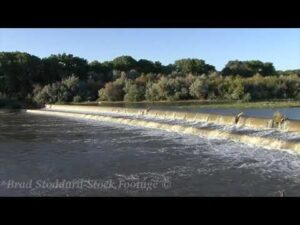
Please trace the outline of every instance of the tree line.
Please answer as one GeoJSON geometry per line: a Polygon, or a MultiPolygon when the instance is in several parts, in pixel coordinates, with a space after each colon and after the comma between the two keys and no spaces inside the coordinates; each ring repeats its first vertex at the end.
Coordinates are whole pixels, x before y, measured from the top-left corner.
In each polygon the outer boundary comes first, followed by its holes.
{"type": "Polygon", "coordinates": [[[277,98],[293,98],[300,99],[300,85],[299,70],[276,71],[272,63],[256,60],[248,61],[230,60],[220,72],[212,65],[208,64],[202,59],[189,58],[177,60],[172,64],[164,65],[158,61],[152,61],[144,59],[136,60],[130,56],[121,56],[109,61],[102,62],[96,61],[89,62],[85,59],[69,54],[60,54],[42,58],[24,52],[0,52],[0,106],[15,101],[21,101],[27,104],[36,104],[41,105],[46,103],[69,102],[98,101],[141,101],[146,100],[151,101],[170,100],[168,101],[195,99],[206,100],[216,99],[249,101],[254,100],[261,100],[277,98]]]}

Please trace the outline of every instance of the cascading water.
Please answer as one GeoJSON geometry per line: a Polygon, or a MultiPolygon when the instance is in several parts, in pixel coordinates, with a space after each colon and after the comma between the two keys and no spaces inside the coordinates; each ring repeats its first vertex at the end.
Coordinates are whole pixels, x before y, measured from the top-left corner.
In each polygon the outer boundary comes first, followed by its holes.
{"type": "MultiPolygon", "coordinates": [[[[262,118],[246,117],[242,116],[238,117],[238,121],[236,116],[220,115],[200,113],[185,112],[163,111],[158,110],[136,109],[132,108],[110,107],[87,106],[67,105],[46,105],[45,110],[52,111],[72,112],[87,113],[114,113],[122,115],[141,115],[154,118],[167,119],[175,119],[188,121],[209,122],[219,124],[230,125],[234,125],[236,124],[240,126],[250,127],[258,129],[264,128],[265,129],[269,128],[273,128],[271,119],[262,118]]],[[[285,131],[296,132],[300,132],[300,121],[292,120],[286,120],[276,128],[285,131]]]]}
{"type": "MultiPolygon", "coordinates": [[[[10,113],[0,116],[0,196],[278,196],[278,191],[284,191],[285,196],[300,196],[300,155],[294,154],[290,151],[276,151],[254,146],[245,145],[230,140],[203,138],[198,136],[182,133],[181,128],[177,126],[177,132],[167,132],[161,129],[146,128],[143,124],[139,125],[120,123],[122,119],[140,120],[145,123],[152,122],[210,130],[224,131],[261,137],[270,137],[285,140],[296,141],[300,134],[291,134],[272,129],[263,129],[257,130],[229,125],[219,125],[208,122],[198,122],[169,119],[147,118],[142,115],[121,115],[114,113],[100,113],[105,117],[121,118],[119,122],[113,123],[108,118],[106,122],[78,117],[49,116],[42,114],[18,113],[10,113]],[[54,184],[58,181],[63,182],[95,181],[100,182],[112,181],[116,184],[144,182],[157,185],[154,189],[139,188],[122,186],[116,189],[99,186],[94,187],[54,188],[50,187],[42,188],[37,185],[37,181],[44,181],[49,184],[54,184]],[[6,183],[10,181],[32,183],[31,188],[9,188],[6,183]]],[[[100,115],[90,113],[91,117],[100,115]]]]}
{"type": "Polygon", "coordinates": [[[293,152],[300,153],[300,143],[298,139],[289,138],[290,135],[287,135],[288,138],[278,134],[293,131],[300,131],[300,121],[286,121],[277,128],[278,132],[267,135],[261,134],[261,130],[277,131],[272,129],[272,120],[268,119],[258,118],[240,117],[208,114],[184,112],[165,111],[128,108],[108,107],[86,106],[60,105],[46,105],[45,110],[27,110],[28,113],[44,114],[49,115],[64,116],[68,117],[90,119],[115,123],[124,124],[132,126],[138,126],[163,130],[170,132],[174,132],[199,136],[207,138],[223,139],[227,139],[238,142],[267,148],[292,150],[293,152]],[[197,123],[213,124],[214,126],[205,127],[194,125],[197,123]]]}

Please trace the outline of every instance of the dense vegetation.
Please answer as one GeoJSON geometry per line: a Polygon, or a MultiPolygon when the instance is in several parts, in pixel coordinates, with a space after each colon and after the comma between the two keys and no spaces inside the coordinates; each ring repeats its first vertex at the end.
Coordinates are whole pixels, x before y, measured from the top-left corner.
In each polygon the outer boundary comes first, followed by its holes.
{"type": "Polygon", "coordinates": [[[144,59],[136,60],[129,56],[118,57],[111,61],[101,62],[97,61],[89,62],[82,58],[66,54],[52,55],[43,59],[27,53],[15,52],[0,52],[0,108],[12,102],[22,102],[28,105],[41,105],[45,103],[93,101],[99,100],[104,101],[155,101],[166,100],[170,101],[191,99],[208,100],[239,100],[244,101],[274,99],[285,99],[289,98],[300,99],[300,70],[276,71],[272,63],[264,63],[260,61],[229,61],[221,71],[217,71],[213,65],[208,64],[202,59],[180,59],[169,65],[162,65],[159,61],[154,62],[144,59]]]}

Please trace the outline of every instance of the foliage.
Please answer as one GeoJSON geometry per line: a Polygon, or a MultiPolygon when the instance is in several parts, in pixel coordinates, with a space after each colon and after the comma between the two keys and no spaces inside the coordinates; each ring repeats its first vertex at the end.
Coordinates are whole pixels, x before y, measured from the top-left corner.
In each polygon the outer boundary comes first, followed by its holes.
{"type": "Polygon", "coordinates": [[[141,101],[145,99],[145,87],[143,85],[139,85],[135,83],[131,80],[127,80],[124,89],[125,93],[126,93],[124,97],[124,101],[134,102],[141,101]]]}
{"type": "Polygon", "coordinates": [[[122,76],[115,81],[113,82],[106,83],[105,87],[99,90],[99,100],[118,101],[122,101],[124,97],[125,93],[124,92],[125,80],[126,80],[125,76],[122,76]]]}
{"type": "Polygon", "coordinates": [[[254,75],[258,73],[264,76],[271,75],[275,75],[277,74],[275,69],[272,63],[266,62],[268,63],[264,63],[258,60],[246,61],[240,61],[237,60],[233,61],[229,61],[226,65],[222,71],[222,74],[227,76],[228,75],[239,75],[245,77],[249,77],[254,75]]]}
{"type": "Polygon", "coordinates": [[[208,90],[208,83],[205,79],[198,77],[191,85],[189,88],[190,93],[192,97],[197,98],[195,99],[203,100],[207,98],[208,90]]]}
{"type": "Polygon", "coordinates": [[[190,73],[195,74],[206,74],[215,71],[215,67],[211,65],[207,64],[206,64],[204,60],[197,59],[193,59],[187,58],[188,59],[183,59],[175,61],[175,65],[178,71],[182,72],[186,74],[190,73]]]}
{"type": "Polygon", "coordinates": [[[145,100],[152,101],[171,101],[192,99],[205,100],[213,100],[248,101],[275,99],[300,99],[300,77],[299,70],[276,71],[272,63],[255,60],[247,61],[229,61],[220,73],[215,68],[201,59],[190,58],[180,59],[169,65],[163,65],[158,61],[152,61],[144,59],[136,60],[130,56],[121,56],[109,61],[102,62],[96,61],[89,62],[85,59],[69,54],[52,55],[43,59],[27,53],[17,52],[0,52],[0,105],[13,100],[29,103],[36,103],[40,104],[62,102],[73,102],[94,101],[98,99],[102,101],[141,101],[145,100]]]}
{"type": "Polygon", "coordinates": [[[42,70],[42,64],[41,60],[37,57],[26,53],[16,52],[7,52],[9,53],[0,52],[0,91],[6,94],[11,97],[16,97],[20,99],[27,95],[27,94],[31,92],[32,86],[35,82],[43,81],[42,70]]]}
{"type": "Polygon", "coordinates": [[[129,71],[131,69],[135,69],[137,66],[137,61],[130,56],[121,56],[116,58],[111,62],[116,70],[127,71],[129,71]]]}
{"type": "Polygon", "coordinates": [[[78,95],[79,89],[79,78],[74,76],[72,76],[65,79],[60,82],[49,84],[43,87],[39,86],[36,86],[34,90],[34,101],[39,104],[51,103],[62,102],[69,102],[73,101],[74,97],[78,95]]]}

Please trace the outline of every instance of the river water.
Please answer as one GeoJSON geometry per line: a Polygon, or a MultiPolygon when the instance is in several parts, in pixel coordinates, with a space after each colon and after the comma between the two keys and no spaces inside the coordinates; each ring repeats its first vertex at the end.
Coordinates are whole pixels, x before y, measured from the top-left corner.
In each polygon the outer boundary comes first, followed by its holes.
{"type": "Polygon", "coordinates": [[[287,152],[254,147],[224,140],[210,139],[161,131],[153,129],[80,119],[71,119],[52,116],[34,115],[23,113],[1,113],[0,118],[0,196],[279,196],[283,192],[288,196],[300,196],[300,156],[287,152]]]}

